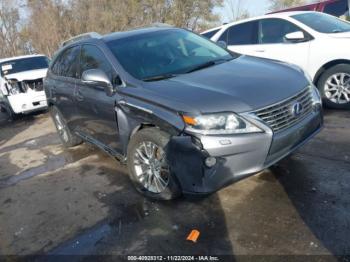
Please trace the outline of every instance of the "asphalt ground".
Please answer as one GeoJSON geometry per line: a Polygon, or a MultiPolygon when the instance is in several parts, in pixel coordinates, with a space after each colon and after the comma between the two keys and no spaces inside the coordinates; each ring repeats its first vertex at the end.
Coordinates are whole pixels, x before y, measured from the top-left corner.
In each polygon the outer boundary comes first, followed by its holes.
{"type": "Polygon", "coordinates": [[[75,255],[225,255],[234,254],[238,261],[244,255],[276,256],[281,255],[312,255],[332,261],[350,254],[350,111],[326,111],[324,130],[295,153],[268,170],[232,185],[208,197],[200,199],[184,198],[169,202],[155,202],[144,198],[135,191],[128,177],[125,167],[109,156],[90,145],[84,144],[72,149],[64,149],[61,145],[53,124],[48,114],[39,114],[20,117],[13,122],[0,120],[0,255],[62,254],[75,255]],[[200,235],[196,244],[185,240],[192,229],[200,230],[200,235]]]}

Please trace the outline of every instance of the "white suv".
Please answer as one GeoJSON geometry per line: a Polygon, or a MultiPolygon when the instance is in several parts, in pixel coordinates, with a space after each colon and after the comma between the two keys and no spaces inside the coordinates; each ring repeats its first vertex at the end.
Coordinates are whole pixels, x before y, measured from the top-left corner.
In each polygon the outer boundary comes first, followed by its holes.
{"type": "Polygon", "coordinates": [[[297,65],[304,69],[306,74],[310,76],[321,92],[324,102],[328,107],[339,108],[350,108],[350,23],[329,15],[317,12],[287,12],[267,15],[228,24],[203,32],[202,35],[216,42],[222,41],[226,43],[228,48],[232,51],[243,54],[278,60],[297,65]]]}
{"type": "Polygon", "coordinates": [[[43,55],[31,55],[27,56],[23,56],[1,59],[0,60],[0,110],[6,112],[10,118],[13,118],[16,114],[33,112],[47,108],[47,101],[43,86],[43,79],[46,75],[49,63],[49,59],[43,55]]]}

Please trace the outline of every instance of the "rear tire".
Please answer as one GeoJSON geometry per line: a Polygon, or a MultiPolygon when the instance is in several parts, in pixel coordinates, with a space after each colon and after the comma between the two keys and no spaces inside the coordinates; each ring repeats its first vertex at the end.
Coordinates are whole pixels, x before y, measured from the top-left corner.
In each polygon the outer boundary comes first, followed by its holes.
{"type": "Polygon", "coordinates": [[[53,106],[50,111],[51,115],[52,118],[57,130],[58,134],[63,145],[68,148],[70,147],[74,147],[82,143],[83,141],[81,138],[71,132],[71,131],[67,125],[66,122],[57,107],[53,106]]]}
{"type": "Polygon", "coordinates": [[[128,146],[127,155],[127,162],[129,175],[136,189],[145,196],[153,199],[162,200],[169,200],[177,198],[182,194],[180,187],[175,176],[171,172],[166,160],[166,146],[170,139],[170,135],[156,128],[146,128],[136,133],[131,139],[128,146]]]}
{"type": "Polygon", "coordinates": [[[319,90],[321,94],[324,105],[329,108],[342,109],[350,109],[350,65],[346,64],[340,64],[330,68],[323,73],[320,78],[317,84],[319,90]]]}

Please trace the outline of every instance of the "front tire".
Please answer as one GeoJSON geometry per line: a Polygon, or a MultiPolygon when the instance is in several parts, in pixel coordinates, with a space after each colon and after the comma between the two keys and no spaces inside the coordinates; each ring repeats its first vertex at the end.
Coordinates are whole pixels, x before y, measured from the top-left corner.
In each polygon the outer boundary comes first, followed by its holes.
{"type": "Polygon", "coordinates": [[[171,172],[166,160],[166,145],[169,143],[170,135],[156,128],[146,128],[136,133],[131,139],[128,146],[127,159],[127,163],[130,177],[137,190],[145,196],[153,199],[162,200],[169,200],[177,198],[181,195],[180,187],[175,177],[171,172]]]}
{"type": "Polygon", "coordinates": [[[57,130],[58,134],[63,145],[68,148],[76,146],[82,143],[83,142],[81,138],[71,132],[64,119],[61,113],[57,108],[58,107],[53,106],[50,111],[51,115],[52,118],[57,130]]]}
{"type": "Polygon", "coordinates": [[[322,96],[323,101],[326,107],[338,109],[350,109],[350,65],[346,64],[341,64],[330,68],[323,73],[317,84],[319,89],[322,96]]]}
{"type": "Polygon", "coordinates": [[[13,111],[10,105],[4,104],[5,105],[0,105],[1,111],[1,112],[5,113],[7,117],[7,121],[11,122],[15,120],[16,119],[16,115],[13,111]]]}

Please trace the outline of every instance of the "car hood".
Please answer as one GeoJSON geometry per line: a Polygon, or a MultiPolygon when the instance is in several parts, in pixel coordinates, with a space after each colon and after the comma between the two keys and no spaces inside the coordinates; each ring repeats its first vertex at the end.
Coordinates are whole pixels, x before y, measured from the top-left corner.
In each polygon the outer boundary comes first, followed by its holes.
{"type": "Polygon", "coordinates": [[[38,70],[33,70],[20,72],[6,75],[6,79],[14,79],[18,81],[31,80],[33,80],[43,78],[46,76],[47,70],[48,69],[36,69],[38,70]]]}
{"type": "Polygon", "coordinates": [[[228,62],[187,74],[182,75],[166,80],[145,83],[144,88],[152,92],[153,96],[157,102],[178,111],[207,113],[229,111],[240,113],[256,110],[281,101],[296,94],[310,84],[302,72],[296,67],[277,61],[246,56],[239,56],[241,57],[228,62]]]}
{"type": "Polygon", "coordinates": [[[350,37],[350,32],[345,32],[343,33],[337,33],[329,34],[330,37],[335,38],[342,38],[349,39],[350,37]]]}

